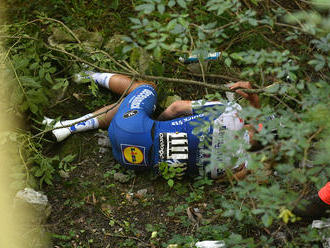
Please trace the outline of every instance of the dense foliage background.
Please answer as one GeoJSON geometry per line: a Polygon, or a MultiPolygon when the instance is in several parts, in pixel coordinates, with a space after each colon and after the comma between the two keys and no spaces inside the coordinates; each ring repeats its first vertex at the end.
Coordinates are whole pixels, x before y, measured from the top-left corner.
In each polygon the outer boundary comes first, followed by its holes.
{"type": "MultiPolygon", "coordinates": [[[[204,178],[197,178],[192,187],[189,179],[169,183],[168,191],[174,192],[173,197],[182,194],[187,194],[180,206],[168,207],[167,216],[181,222],[189,231],[168,232],[168,226],[146,225],[147,232],[158,231],[158,238],[145,236],[141,237],[149,245],[156,247],[166,247],[170,244],[176,244],[180,247],[193,247],[194,241],[203,239],[224,240],[229,247],[319,247],[319,235],[305,222],[298,221],[291,211],[296,205],[306,203],[305,196],[329,181],[330,124],[329,87],[330,49],[330,6],[327,0],[302,1],[254,0],[178,0],[90,1],[77,0],[31,1],[7,0],[7,20],[1,27],[1,35],[4,39],[7,84],[3,85],[2,98],[10,102],[10,112],[14,113],[13,121],[21,123],[21,129],[2,133],[1,143],[17,143],[19,159],[12,162],[13,174],[13,187],[17,189],[27,186],[49,190],[61,171],[70,172],[74,170],[75,153],[59,156],[45,136],[41,122],[44,115],[52,116],[76,117],[117,99],[98,89],[93,82],[76,85],[70,76],[86,68],[100,71],[119,72],[144,79],[157,81],[160,94],[157,113],[162,111],[167,96],[178,95],[187,99],[211,98],[226,101],[224,84],[241,79],[251,81],[261,98],[262,108],[258,110],[251,108],[243,99],[236,99],[244,108],[244,119],[257,127],[259,122],[264,122],[264,128],[257,136],[263,147],[260,151],[249,152],[249,166],[252,172],[245,180],[237,182],[229,174],[221,195],[208,192],[213,182],[204,178]],[[208,202],[206,217],[202,222],[192,228],[185,211],[188,206],[208,202]],[[197,54],[201,59],[192,71],[177,58],[197,54]],[[207,53],[221,50],[219,60],[206,62],[202,59],[207,53]],[[274,114],[276,119],[269,121],[269,116],[274,114]],[[284,234],[285,238],[279,238],[279,234],[284,234]],[[187,190],[189,184],[193,191],[187,190]]],[[[222,147],[220,153],[231,157],[242,141],[237,140],[222,147]]],[[[216,156],[212,156],[211,165],[229,169],[235,163],[235,159],[220,162],[216,156]]],[[[70,240],[76,236],[67,234],[63,236],[54,236],[62,246],[70,247],[70,240]]],[[[136,247],[136,239],[129,237],[130,243],[120,244],[124,247],[136,247]]],[[[79,247],[90,247],[90,238],[87,243],[82,242],[79,247]]]]}

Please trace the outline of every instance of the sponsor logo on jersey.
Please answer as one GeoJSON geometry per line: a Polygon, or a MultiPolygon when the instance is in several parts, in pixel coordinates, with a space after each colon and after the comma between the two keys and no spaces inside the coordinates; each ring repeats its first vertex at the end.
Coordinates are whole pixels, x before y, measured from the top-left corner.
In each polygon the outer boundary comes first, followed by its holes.
{"type": "Polygon", "coordinates": [[[149,97],[150,95],[154,95],[154,94],[151,90],[147,89],[145,89],[139,93],[136,97],[134,97],[131,103],[131,108],[140,109],[140,104],[141,106],[142,101],[149,97]]]}
{"type": "Polygon", "coordinates": [[[165,143],[166,141],[164,139],[164,133],[160,133],[159,136],[159,143],[160,141],[159,148],[159,155],[161,160],[164,160],[165,158],[166,143],[165,143]]]}
{"type": "Polygon", "coordinates": [[[129,118],[137,114],[138,112],[138,110],[131,110],[127,112],[122,116],[125,118],[129,118]]]}
{"type": "Polygon", "coordinates": [[[139,165],[144,163],[145,151],[145,147],[139,146],[130,145],[126,144],[121,144],[121,148],[123,160],[125,164],[138,165],[139,165]]]}
{"type": "Polygon", "coordinates": [[[178,121],[174,121],[170,124],[173,126],[183,125],[185,123],[198,118],[204,117],[204,114],[200,114],[198,115],[190,116],[182,119],[178,121]]]}

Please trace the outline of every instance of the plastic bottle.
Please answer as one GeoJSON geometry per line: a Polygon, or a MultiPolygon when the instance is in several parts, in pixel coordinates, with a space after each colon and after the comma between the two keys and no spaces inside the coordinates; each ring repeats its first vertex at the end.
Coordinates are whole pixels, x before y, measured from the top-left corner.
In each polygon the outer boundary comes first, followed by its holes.
{"type": "MultiPolygon", "coordinates": [[[[195,63],[199,61],[199,59],[197,55],[193,55],[186,58],[184,57],[179,57],[179,61],[180,61],[186,64],[193,63],[195,63]]],[[[210,53],[203,59],[206,60],[215,60],[220,57],[221,52],[213,52],[215,53],[210,53]]]]}

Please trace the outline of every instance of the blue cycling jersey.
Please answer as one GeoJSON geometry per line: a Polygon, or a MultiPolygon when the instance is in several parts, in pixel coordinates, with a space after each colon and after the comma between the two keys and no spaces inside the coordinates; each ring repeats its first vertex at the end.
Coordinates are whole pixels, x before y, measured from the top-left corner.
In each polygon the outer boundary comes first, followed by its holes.
{"type": "MultiPolygon", "coordinates": [[[[200,104],[197,112],[195,107],[191,116],[178,118],[167,121],[158,121],[152,120],[150,116],[155,108],[157,98],[157,94],[153,87],[146,85],[142,85],[133,90],[123,101],[120,106],[109,127],[108,132],[112,146],[114,158],[121,164],[127,168],[140,170],[152,167],[162,161],[169,163],[182,163],[186,164],[189,172],[198,172],[198,164],[203,156],[201,152],[201,141],[205,142],[209,144],[212,142],[213,124],[214,120],[220,115],[219,112],[211,114],[205,111],[205,105],[200,104]],[[205,126],[205,130],[195,135],[193,131],[197,125],[205,126]]],[[[216,103],[207,104],[208,107],[221,104],[217,101],[216,103]]]]}

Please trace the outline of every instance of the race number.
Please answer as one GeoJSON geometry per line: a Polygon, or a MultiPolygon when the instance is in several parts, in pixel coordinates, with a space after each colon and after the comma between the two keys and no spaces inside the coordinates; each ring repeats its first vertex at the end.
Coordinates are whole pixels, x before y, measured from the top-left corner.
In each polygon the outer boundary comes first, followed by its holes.
{"type": "Polygon", "coordinates": [[[161,161],[174,160],[178,160],[181,162],[187,162],[188,158],[188,142],[187,133],[160,133],[159,136],[159,153],[160,159],[161,161]]]}

